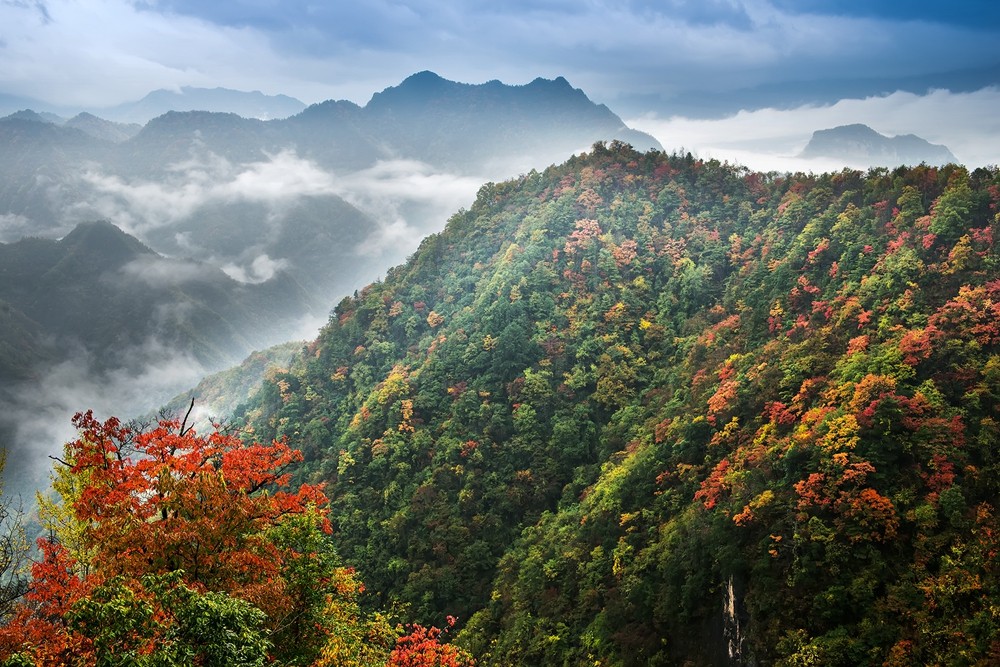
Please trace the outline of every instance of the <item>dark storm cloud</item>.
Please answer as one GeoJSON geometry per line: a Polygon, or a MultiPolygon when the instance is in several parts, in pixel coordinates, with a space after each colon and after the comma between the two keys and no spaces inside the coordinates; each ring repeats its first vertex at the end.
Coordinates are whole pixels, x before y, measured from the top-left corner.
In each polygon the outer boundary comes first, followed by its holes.
{"type": "Polygon", "coordinates": [[[773,4],[784,11],[794,14],[806,13],[832,15],[843,15],[874,18],[898,23],[916,21],[947,25],[952,25],[991,31],[1000,28],[1000,4],[988,0],[984,1],[943,2],[939,0],[909,0],[903,3],[896,0],[868,0],[861,2],[850,0],[772,0],[773,4]]]}
{"type": "Polygon", "coordinates": [[[147,5],[146,10],[180,14],[199,18],[221,26],[236,28],[253,28],[268,34],[274,42],[284,48],[326,54],[338,53],[346,48],[393,49],[411,45],[424,39],[419,29],[430,24],[447,24],[450,12],[441,10],[437,3],[412,3],[404,4],[384,1],[319,3],[294,0],[287,2],[258,2],[243,0],[221,3],[205,3],[192,0],[175,0],[147,5]]]}
{"type": "Polygon", "coordinates": [[[71,103],[104,101],[107,105],[138,97],[152,89],[186,85],[233,88],[294,95],[308,102],[344,97],[363,104],[378,91],[426,68],[453,80],[477,83],[493,79],[516,83],[562,75],[598,101],[611,104],[624,95],[647,100],[655,112],[668,100],[705,92],[719,94],[759,86],[881,77],[890,83],[896,79],[1000,64],[1000,9],[983,2],[847,2],[843,0],[563,0],[458,3],[435,0],[332,2],[257,0],[200,3],[193,0],[46,0],[46,4],[7,0],[0,4],[0,39],[8,45],[0,53],[0,91],[71,103]]]}

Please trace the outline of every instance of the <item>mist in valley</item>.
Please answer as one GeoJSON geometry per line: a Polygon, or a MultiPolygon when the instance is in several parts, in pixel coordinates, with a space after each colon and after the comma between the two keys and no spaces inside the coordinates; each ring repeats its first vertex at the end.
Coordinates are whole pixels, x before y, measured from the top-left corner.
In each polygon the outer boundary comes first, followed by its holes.
{"type": "MultiPolygon", "coordinates": [[[[211,359],[201,358],[186,345],[155,333],[138,343],[107,350],[68,335],[49,343],[53,359],[33,369],[32,377],[6,383],[0,398],[0,430],[7,448],[6,491],[28,497],[45,485],[52,460],[74,433],[70,421],[74,412],[91,409],[102,418],[113,415],[126,419],[150,413],[210,373],[235,364],[252,351],[287,341],[313,339],[337,300],[375,279],[415,250],[421,238],[441,228],[450,214],[471,203],[482,179],[437,171],[426,164],[410,160],[385,161],[353,174],[337,175],[287,149],[240,166],[205,150],[185,162],[165,166],[162,178],[132,178],[91,166],[70,187],[82,195],[71,203],[52,198],[61,224],[44,231],[60,235],[82,221],[105,219],[159,253],[131,260],[104,280],[137,283],[159,292],[193,284],[220,270],[235,282],[251,286],[274,281],[279,274],[290,276],[308,293],[308,308],[284,322],[258,321],[231,338],[229,346],[211,359]],[[341,219],[324,217],[332,211],[345,213],[341,219]]],[[[167,299],[154,308],[154,330],[175,330],[196,326],[188,302],[167,299]]],[[[0,220],[0,234],[10,242],[39,227],[22,216],[8,215],[0,220]]]]}
{"type": "MultiPolygon", "coordinates": [[[[541,94],[581,110],[578,126],[547,113],[537,122],[523,109],[515,120],[478,116],[465,135],[450,136],[447,122],[417,116],[423,134],[385,123],[393,104],[411,104],[430,89],[453,86],[452,95],[483,95],[502,100],[508,89],[496,82],[486,86],[453,85],[425,72],[384,93],[363,130],[327,117],[331,104],[317,105],[290,119],[265,123],[228,114],[168,113],[119,143],[93,139],[73,129],[18,118],[0,121],[10,152],[0,177],[0,249],[14,266],[0,285],[0,303],[7,298],[25,326],[6,333],[17,345],[35,339],[37,348],[7,378],[0,396],[0,437],[7,450],[7,490],[29,496],[45,485],[52,460],[72,434],[71,415],[91,408],[100,418],[147,416],[207,375],[236,365],[253,351],[289,341],[313,340],[338,300],[382,276],[388,268],[404,261],[427,235],[441,230],[451,215],[472,203],[482,184],[509,178],[587,149],[592,142],[632,130],[562,80],[513,89],[522,105],[541,94]],[[561,127],[547,140],[553,123],[561,127]]],[[[332,105],[334,113],[362,113],[355,108],[332,105]]],[[[459,98],[453,115],[466,113],[459,98]]],[[[655,146],[654,138],[635,135],[655,146]]]]}

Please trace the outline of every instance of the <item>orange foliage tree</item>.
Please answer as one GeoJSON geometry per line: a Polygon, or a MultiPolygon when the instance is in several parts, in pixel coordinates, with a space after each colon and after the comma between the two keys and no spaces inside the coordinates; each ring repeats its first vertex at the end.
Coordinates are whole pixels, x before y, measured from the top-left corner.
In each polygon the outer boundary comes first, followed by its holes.
{"type": "MultiPolygon", "coordinates": [[[[106,576],[182,571],[185,582],[201,588],[229,593],[276,612],[284,602],[285,586],[281,573],[284,563],[295,554],[281,551],[268,532],[288,517],[314,512],[323,517],[327,500],[319,486],[303,485],[296,491],[284,490],[290,480],[285,468],[301,459],[301,454],[281,442],[245,445],[238,437],[217,432],[203,438],[173,422],[162,422],[152,430],[136,433],[113,417],[102,423],[89,412],[73,418],[82,435],[66,447],[72,473],[88,480],[73,508],[77,519],[87,525],[86,546],[95,551],[95,568],[106,576]]],[[[325,516],[320,527],[329,532],[325,516]]]]}
{"type": "Polygon", "coordinates": [[[439,639],[457,622],[453,616],[447,616],[448,627],[443,630],[436,627],[426,628],[418,624],[410,625],[411,633],[397,639],[396,646],[391,653],[386,667],[473,667],[475,662],[469,654],[454,645],[442,643],[439,639]]]}
{"type": "Polygon", "coordinates": [[[344,609],[358,610],[353,598],[360,587],[350,569],[341,567],[330,545],[325,496],[319,486],[305,485],[290,490],[288,468],[302,457],[283,442],[244,444],[238,437],[216,431],[204,438],[176,421],[164,421],[148,431],[134,429],[113,418],[101,422],[90,412],[73,417],[80,437],[67,444],[62,475],[73,477],[77,492],[64,500],[81,541],[73,555],[54,538],[39,540],[43,559],[33,568],[33,588],[6,627],[0,629],[0,661],[16,656],[23,662],[39,665],[80,664],[113,664],[125,645],[132,655],[158,660],[181,656],[191,664],[201,664],[215,655],[227,664],[260,664],[269,659],[288,664],[310,664],[321,656],[335,629],[342,634],[347,621],[357,636],[380,635],[385,656],[392,641],[381,618],[369,628],[359,612],[351,619],[342,618],[344,609]]]}

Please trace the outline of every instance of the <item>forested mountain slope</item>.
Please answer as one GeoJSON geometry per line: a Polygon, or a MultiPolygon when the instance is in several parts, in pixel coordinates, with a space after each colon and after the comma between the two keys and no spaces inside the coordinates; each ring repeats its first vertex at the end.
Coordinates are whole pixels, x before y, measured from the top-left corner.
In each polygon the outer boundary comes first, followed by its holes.
{"type": "Polygon", "coordinates": [[[794,176],[756,174],[739,167],[632,149],[616,142],[546,171],[482,188],[472,209],[458,213],[405,264],[338,306],[325,329],[286,372],[276,373],[244,413],[258,438],[285,435],[306,453],[301,476],[327,483],[337,548],[381,605],[404,601],[424,623],[455,613],[464,627],[459,640],[485,664],[985,664],[1000,653],[997,498],[1000,373],[1000,280],[995,242],[1000,172],[951,166],[794,176]]]}

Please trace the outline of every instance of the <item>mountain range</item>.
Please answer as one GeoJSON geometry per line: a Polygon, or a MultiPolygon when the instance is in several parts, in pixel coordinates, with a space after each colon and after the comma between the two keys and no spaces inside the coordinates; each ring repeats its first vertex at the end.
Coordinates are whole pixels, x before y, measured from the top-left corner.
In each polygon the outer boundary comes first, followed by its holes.
{"type": "MultiPolygon", "coordinates": [[[[16,477],[37,435],[18,426],[70,407],[82,395],[144,395],[127,389],[129,378],[144,377],[144,368],[171,367],[161,378],[177,377],[168,396],[190,385],[192,373],[223,369],[259,349],[315,330],[335,303],[412,253],[421,237],[436,230],[488,180],[547,166],[602,140],[629,139],[647,148],[660,146],[651,137],[629,130],[616,115],[561,79],[520,86],[458,84],[424,72],[378,94],[365,107],[334,101],[308,107],[289,117],[267,121],[226,112],[170,110],[140,127],[83,114],[68,119],[23,110],[0,120],[0,249],[3,253],[0,340],[0,367],[5,382],[0,442],[19,441],[7,466],[16,477]],[[67,364],[75,368],[70,392],[67,364]]],[[[276,101],[185,89],[180,98],[165,93],[148,97],[144,103],[194,104],[210,99],[219,105],[276,101]]],[[[167,398],[148,391],[146,402],[167,398]]],[[[145,412],[157,403],[133,406],[145,412]]]]}
{"type": "MultiPolygon", "coordinates": [[[[277,268],[294,280],[274,289],[291,289],[289,303],[301,303],[298,290],[305,289],[310,300],[330,302],[376,276],[381,268],[401,259],[398,244],[374,239],[395,221],[383,219],[386,195],[373,190],[387,185],[378,165],[401,165],[406,174],[389,173],[388,178],[463,178],[469,196],[488,174],[503,175],[505,169],[543,167],[599,140],[629,140],[644,148],[660,148],[653,138],[627,128],[608,108],[596,105],[562,78],[511,87],[495,81],[480,85],[457,84],[423,71],[378,94],[363,108],[344,101],[314,105],[287,119],[268,121],[209,111],[170,111],[139,128],[82,114],[58,125],[48,117],[24,110],[0,120],[0,148],[5,156],[0,171],[0,240],[14,241],[23,236],[58,238],[86,220],[108,219],[160,253],[211,264],[248,283],[267,282],[277,268]],[[360,193],[350,187],[363,174],[360,193]]],[[[387,213],[403,217],[412,243],[440,221],[439,209],[428,210],[426,191],[397,197],[387,213]]]]}
{"type": "Polygon", "coordinates": [[[210,111],[235,113],[248,118],[267,119],[284,118],[300,112],[307,106],[297,99],[284,95],[266,95],[258,91],[248,92],[222,88],[204,88],[184,86],[176,90],[160,89],[149,93],[139,100],[106,107],[72,108],[49,104],[34,99],[0,93],[0,115],[7,115],[28,108],[38,110],[54,122],[59,122],[66,118],[81,114],[92,115],[120,123],[141,125],[158,116],[171,111],[210,111]]]}

